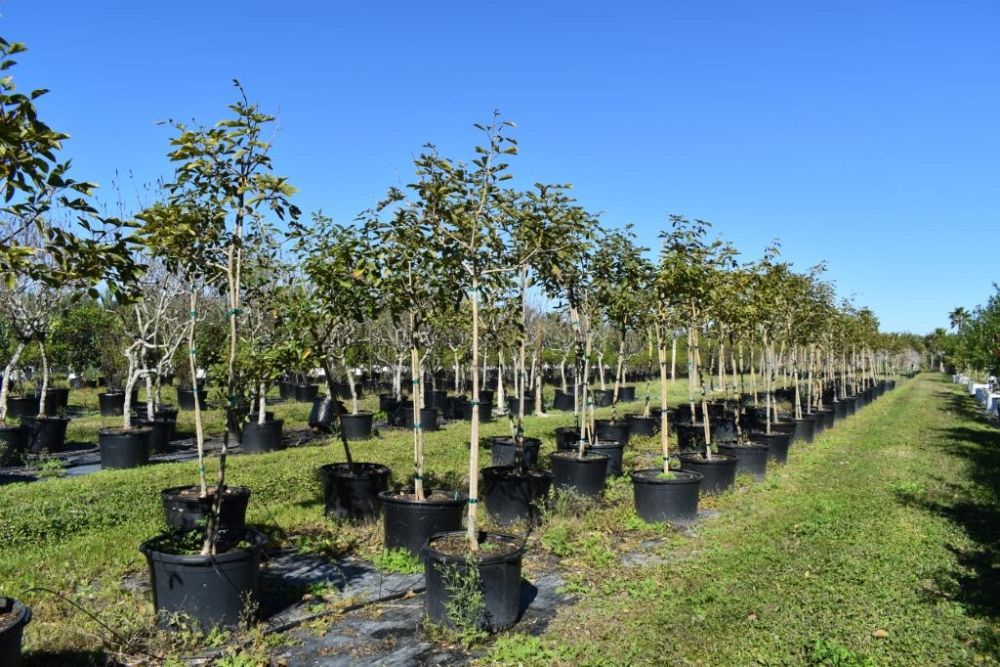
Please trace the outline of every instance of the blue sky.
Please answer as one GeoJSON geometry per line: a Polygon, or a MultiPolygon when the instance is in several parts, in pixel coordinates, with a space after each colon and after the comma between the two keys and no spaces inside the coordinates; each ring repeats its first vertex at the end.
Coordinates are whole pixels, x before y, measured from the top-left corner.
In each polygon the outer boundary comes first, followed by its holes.
{"type": "Polygon", "coordinates": [[[281,119],[274,152],[275,167],[299,188],[298,203],[306,212],[321,208],[344,223],[374,203],[388,186],[408,182],[412,156],[430,141],[451,157],[466,157],[478,137],[471,123],[487,120],[494,107],[516,123],[521,152],[512,167],[522,188],[536,181],[573,183],[579,200],[610,225],[633,223],[645,244],[653,245],[670,212],[706,219],[751,259],[774,238],[781,238],[784,256],[802,269],[825,258],[839,291],[876,310],[884,329],[923,332],[946,324],[949,309],[985,303],[994,282],[1000,203],[1000,3],[993,1],[776,1],[548,2],[222,1],[7,0],[0,5],[2,35],[30,46],[15,71],[20,86],[52,90],[40,103],[43,119],[73,136],[65,153],[75,161],[74,176],[110,185],[117,171],[145,183],[168,173],[166,118],[214,123],[234,98],[230,80],[239,77],[252,98],[281,119]]]}

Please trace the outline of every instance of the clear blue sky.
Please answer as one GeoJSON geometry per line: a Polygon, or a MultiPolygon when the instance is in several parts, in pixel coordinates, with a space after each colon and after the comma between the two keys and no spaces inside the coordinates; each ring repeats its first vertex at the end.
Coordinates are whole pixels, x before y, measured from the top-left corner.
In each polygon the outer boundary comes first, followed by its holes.
{"type": "Polygon", "coordinates": [[[949,309],[983,303],[992,291],[1000,236],[1000,2],[983,1],[772,1],[522,2],[244,1],[5,0],[0,6],[2,35],[30,47],[15,71],[21,87],[50,87],[40,106],[45,119],[74,138],[66,145],[78,177],[109,185],[117,169],[143,182],[170,173],[165,156],[169,131],[153,122],[169,118],[215,122],[235,96],[229,80],[239,77],[253,99],[282,119],[274,154],[276,168],[299,188],[298,204],[307,212],[321,208],[345,223],[394,184],[408,182],[411,158],[428,141],[450,156],[465,157],[478,137],[471,126],[497,108],[517,123],[522,154],[513,163],[518,182],[572,182],[579,199],[612,226],[632,222],[649,246],[671,212],[706,219],[751,258],[773,238],[781,238],[785,257],[803,268],[825,258],[840,292],[874,308],[885,329],[924,332],[946,324],[949,309]]]}

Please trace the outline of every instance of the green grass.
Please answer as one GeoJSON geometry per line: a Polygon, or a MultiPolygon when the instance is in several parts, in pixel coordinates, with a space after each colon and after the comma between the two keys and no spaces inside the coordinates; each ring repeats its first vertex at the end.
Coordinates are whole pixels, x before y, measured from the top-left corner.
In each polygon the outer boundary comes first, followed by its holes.
{"type": "Polygon", "coordinates": [[[565,554],[566,574],[583,600],[562,611],[540,639],[513,633],[496,642],[484,662],[489,664],[644,665],[996,665],[1000,656],[1000,561],[996,549],[1000,535],[1000,435],[995,426],[979,422],[969,399],[939,376],[923,375],[890,393],[809,446],[795,445],[789,466],[769,473],[766,483],[738,489],[718,501],[719,517],[702,523],[690,537],[670,536],[661,562],[631,568],[608,560],[602,549],[621,552],[614,535],[548,526],[540,542],[555,553],[565,554]]]}

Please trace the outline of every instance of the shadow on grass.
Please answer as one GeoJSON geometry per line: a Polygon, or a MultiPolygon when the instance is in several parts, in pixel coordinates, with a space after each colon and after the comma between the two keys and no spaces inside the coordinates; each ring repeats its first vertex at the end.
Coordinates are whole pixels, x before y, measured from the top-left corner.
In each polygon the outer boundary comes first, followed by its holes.
{"type": "Polygon", "coordinates": [[[22,659],[22,667],[118,667],[125,664],[111,659],[104,651],[83,652],[72,651],[64,652],[53,652],[41,651],[25,654],[22,659]]]}
{"type": "MultiPolygon", "coordinates": [[[[948,547],[956,555],[957,567],[936,577],[936,588],[944,594],[959,601],[971,615],[990,621],[994,626],[1000,618],[1000,431],[983,416],[974,400],[967,396],[940,391],[935,396],[947,401],[949,409],[966,421],[981,424],[979,428],[965,426],[939,429],[939,433],[944,436],[943,451],[968,461],[968,478],[942,481],[941,491],[929,493],[921,484],[906,485],[896,490],[899,501],[946,518],[965,532],[972,543],[968,548],[948,547]]],[[[995,656],[1000,655],[1000,633],[989,629],[980,639],[979,649],[995,656]]]]}

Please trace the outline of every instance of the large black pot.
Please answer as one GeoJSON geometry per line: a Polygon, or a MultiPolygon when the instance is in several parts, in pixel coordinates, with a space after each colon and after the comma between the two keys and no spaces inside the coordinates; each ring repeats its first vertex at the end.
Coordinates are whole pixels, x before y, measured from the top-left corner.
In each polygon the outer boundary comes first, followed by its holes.
{"type": "MultiPolygon", "coordinates": [[[[420,412],[420,426],[422,430],[426,432],[439,430],[437,410],[432,408],[423,408],[420,412]]],[[[413,415],[413,410],[412,406],[404,406],[399,409],[400,416],[399,425],[405,428],[414,428],[413,415]]]]}
{"type": "Polygon", "coordinates": [[[135,423],[137,427],[150,429],[150,434],[147,440],[149,445],[149,454],[166,452],[175,432],[176,422],[165,419],[135,419],[135,423]]]}
{"type": "Polygon", "coordinates": [[[319,470],[321,476],[323,488],[324,511],[327,516],[355,521],[364,521],[378,517],[381,510],[380,494],[388,489],[391,472],[387,466],[373,463],[335,463],[321,466],[319,470]]]}
{"type": "Polygon", "coordinates": [[[724,492],[733,486],[737,472],[738,461],[736,456],[723,454],[713,454],[712,459],[707,459],[703,453],[685,453],[680,455],[682,469],[702,474],[702,479],[700,489],[702,493],[715,494],[724,492]]]}
{"type": "MultiPolygon", "coordinates": [[[[203,526],[211,512],[212,495],[200,497],[199,487],[179,486],[162,490],[160,495],[165,517],[166,524],[170,530],[189,531],[203,526]]],[[[247,509],[251,492],[249,488],[240,486],[227,486],[223,495],[220,512],[219,529],[224,532],[239,532],[245,528],[247,509]]]]}
{"type": "Polygon", "coordinates": [[[749,434],[752,441],[768,445],[768,458],[773,461],[784,464],[787,460],[792,437],[790,433],[773,432],[769,434],[758,432],[749,434]]]}
{"type": "Polygon", "coordinates": [[[625,414],[625,420],[629,427],[629,432],[639,437],[649,437],[653,436],[657,433],[659,425],[659,420],[652,417],[646,417],[636,414],[625,414]]]}
{"type": "Polygon", "coordinates": [[[630,436],[630,429],[629,422],[622,420],[599,419],[595,421],[595,430],[597,439],[621,442],[624,446],[628,444],[630,436]]]}
{"type": "MultiPolygon", "coordinates": [[[[520,406],[520,399],[514,395],[507,398],[508,413],[516,416],[519,414],[520,406]]],[[[525,394],[524,413],[525,416],[534,414],[534,397],[530,394],[525,394]]]]}
{"type": "Polygon", "coordinates": [[[565,392],[556,389],[552,408],[555,410],[568,411],[574,410],[574,395],[570,392],[565,392]]]}
{"type": "Polygon", "coordinates": [[[46,390],[46,414],[53,415],[65,410],[68,406],[68,399],[70,388],[51,388],[46,390]]]}
{"type": "MultiPolygon", "coordinates": [[[[510,436],[490,437],[488,440],[492,455],[492,462],[494,466],[514,466],[517,446],[515,438],[510,436]]],[[[523,462],[524,466],[532,467],[537,466],[541,440],[537,438],[523,437],[523,462]]]]}
{"type": "Polygon", "coordinates": [[[31,608],[12,598],[0,597],[0,618],[9,616],[10,618],[6,626],[0,629],[0,665],[7,667],[18,667],[22,664],[21,653],[24,627],[32,620],[31,608]]]}
{"type": "Polygon", "coordinates": [[[36,454],[45,451],[52,453],[64,450],[68,424],[70,419],[66,417],[26,417],[22,417],[22,423],[28,428],[28,452],[36,454]]]}
{"type": "Polygon", "coordinates": [[[123,415],[125,398],[124,392],[98,393],[99,407],[101,416],[108,417],[119,416],[123,415]]]}
{"type": "Polygon", "coordinates": [[[379,411],[384,413],[390,416],[395,411],[398,405],[398,401],[393,394],[384,393],[378,395],[379,401],[379,411]]]}
{"type": "Polygon", "coordinates": [[[619,402],[631,402],[635,401],[636,397],[636,388],[633,386],[620,386],[619,389],[619,402]]]}
{"type": "MultiPolygon", "coordinates": [[[[492,402],[484,402],[480,398],[480,403],[478,407],[479,411],[479,417],[480,423],[487,423],[493,421],[493,406],[492,402]]],[[[471,401],[466,401],[462,407],[462,418],[469,422],[472,418],[473,405],[471,401]]]]}
{"type": "Polygon", "coordinates": [[[817,415],[822,418],[823,426],[823,430],[831,429],[834,425],[835,421],[835,411],[829,407],[822,410],[817,411],[817,415]]]}
{"type": "Polygon", "coordinates": [[[737,474],[750,474],[758,481],[763,481],[766,476],[769,445],[761,443],[745,443],[739,444],[718,445],[718,449],[721,454],[737,457],[737,474]]]}
{"type": "Polygon", "coordinates": [[[815,426],[816,418],[810,415],[803,415],[803,418],[795,420],[795,426],[794,439],[799,442],[806,443],[812,443],[815,435],[815,426]]]}
{"type": "Polygon", "coordinates": [[[148,463],[149,455],[149,440],[151,433],[149,428],[134,428],[129,430],[111,429],[102,429],[98,431],[98,439],[102,469],[125,469],[143,466],[148,463]]]}
{"type": "Polygon", "coordinates": [[[698,508],[699,488],[702,477],[699,473],[681,470],[671,472],[669,477],[661,477],[662,469],[647,469],[634,472],[632,476],[636,513],[646,522],[668,522],[674,524],[685,525],[696,521],[698,508]]]}
{"type": "Polygon", "coordinates": [[[317,385],[311,384],[297,384],[294,388],[294,397],[297,402],[311,402],[317,397],[318,391],[317,385]]]}
{"type": "MultiPolygon", "coordinates": [[[[192,411],[195,409],[195,391],[190,387],[179,387],[177,391],[178,405],[181,410],[192,411]]],[[[200,387],[197,390],[198,403],[200,410],[205,410],[207,405],[207,390],[200,387]]]]}
{"type": "Polygon", "coordinates": [[[282,380],[278,383],[279,391],[279,395],[282,400],[290,400],[295,398],[295,384],[294,382],[282,380]]]}
{"type": "Polygon", "coordinates": [[[249,544],[244,548],[236,548],[214,555],[179,555],[161,551],[169,537],[163,536],[143,543],[139,549],[146,557],[150,570],[154,606],[162,626],[168,626],[172,618],[181,614],[193,621],[204,631],[220,626],[232,627],[247,619],[248,614],[255,606],[258,590],[261,551],[266,539],[262,533],[249,529],[243,534],[242,544],[249,544]]]}
{"type": "Polygon", "coordinates": [[[440,490],[432,490],[426,493],[428,500],[418,501],[412,496],[412,491],[405,493],[386,491],[379,494],[384,510],[385,539],[384,544],[386,549],[403,548],[416,555],[430,536],[436,533],[460,530],[468,496],[462,493],[440,490]]]}
{"type": "Polygon", "coordinates": [[[448,610],[453,609],[452,596],[457,594],[451,578],[457,575],[467,581],[469,568],[475,568],[477,585],[484,607],[477,618],[460,620],[482,630],[494,632],[513,626],[520,613],[522,560],[525,549],[523,540],[512,535],[480,533],[480,544],[492,544],[492,548],[472,553],[445,553],[434,548],[444,539],[466,540],[465,532],[433,535],[423,546],[420,553],[424,561],[426,590],[424,604],[425,614],[431,622],[441,626],[455,627],[448,610]]]}
{"type": "Polygon", "coordinates": [[[848,406],[846,400],[839,400],[832,403],[831,406],[833,410],[836,421],[842,420],[848,416],[848,406]]]}
{"type": "Polygon", "coordinates": [[[565,491],[570,491],[582,496],[597,496],[601,494],[605,487],[608,471],[608,455],[586,452],[582,459],[576,452],[568,451],[558,451],[549,455],[554,484],[557,489],[565,491]]]}
{"type": "Polygon", "coordinates": [[[21,462],[23,456],[27,449],[29,440],[29,429],[22,425],[11,425],[0,425],[0,466],[7,466],[16,464],[21,462]]]}
{"type": "Polygon", "coordinates": [[[278,450],[283,448],[282,436],[283,426],[283,420],[279,419],[271,421],[266,421],[262,424],[252,421],[243,426],[241,437],[242,450],[246,453],[264,453],[278,450]]]}
{"type": "Polygon", "coordinates": [[[556,445],[558,450],[572,450],[577,449],[580,437],[580,429],[576,427],[557,427],[555,430],[556,445]]]}
{"type": "Polygon", "coordinates": [[[618,441],[601,439],[594,444],[588,446],[588,451],[592,453],[604,455],[608,457],[607,468],[607,476],[612,477],[622,476],[623,470],[623,458],[624,444],[618,441]]]}
{"type": "Polygon", "coordinates": [[[596,407],[607,407],[612,405],[613,399],[613,390],[592,389],[591,392],[593,402],[596,407]]]}
{"type": "Polygon", "coordinates": [[[23,396],[8,396],[7,401],[7,416],[11,418],[18,417],[36,416],[38,414],[40,401],[37,395],[32,394],[23,396]]]}
{"type": "Polygon", "coordinates": [[[678,445],[679,451],[684,452],[697,451],[703,449],[705,444],[704,427],[703,423],[678,423],[675,428],[678,440],[678,445]]]}
{"type": "Polygon", "coordinates": [[[483,480],[482,497],[490,515],[499,525],[508,525],[518,522],[536,523],[540,517],[540,508],[552,485],[553,476],[546,471],[534,470],[518,470],[508,465],[483,468],[481,472],[483,480]]]}
{"type": "Polygon", "coordinates": [[[366,411],[360,411],[355,414],[344,414],[340,417],[344,435],[347,439],[352,441],[359,440],[366,440],[371,438],[373,425],[373,413],[366,411]]]}
{"type": "Polygon", "coordinates": [[[426,392],[425,399],[425,407],[431,408],[435,408],[442,411],[446,410],[448,400],[447,391],[443,390],[430,390],[426,392]]]}
{"type": "Polygon", "coordinates": [[[312,406],[308,420],[310,428],[322,432],[328,433],[332,432],[337,423],[337,413],[343,414],[345,410],[343,403],[338,400],[332,402],[328,396],[320,395],[312,398],[312,406]]]}
{"type": "Polygon", "coordinates": [[[178,412],[176,407],[162,405],[154,410],[154,419],[170,421],[176,423],[178,412]]]}

